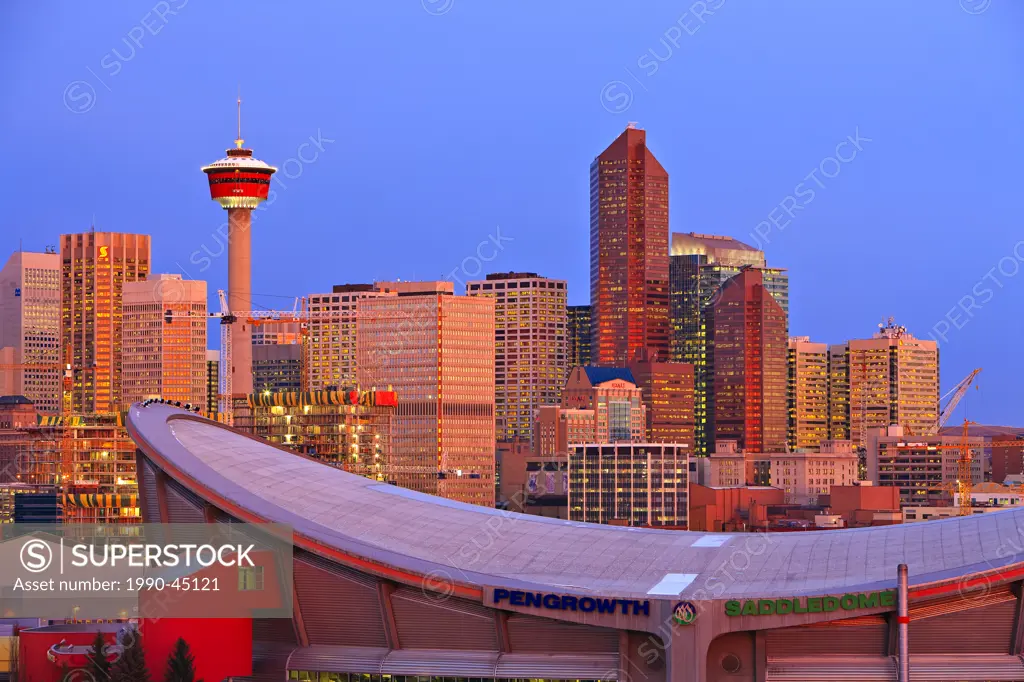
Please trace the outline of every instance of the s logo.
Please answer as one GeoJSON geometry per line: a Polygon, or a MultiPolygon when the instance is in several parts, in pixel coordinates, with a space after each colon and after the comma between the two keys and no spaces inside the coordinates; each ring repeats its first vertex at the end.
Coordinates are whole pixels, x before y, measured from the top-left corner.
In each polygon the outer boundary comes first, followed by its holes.
{"type": "Polygon", "coordinates": [[[106,246],[100,246],[99,249],[99,257],[102,258],[107,258],[108,256],[108,247],[106,246]]]}

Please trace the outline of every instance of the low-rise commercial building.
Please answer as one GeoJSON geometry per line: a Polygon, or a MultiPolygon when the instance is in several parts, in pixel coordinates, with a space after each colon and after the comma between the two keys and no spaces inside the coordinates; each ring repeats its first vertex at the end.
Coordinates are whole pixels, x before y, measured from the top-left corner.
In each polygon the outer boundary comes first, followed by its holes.
{"type": "Polygon", "coordinates": [[[684,444],[616,443],[575,445],[570,449],[568,470],[569,488],[569,515],[571,520],[606,524],[651,527],[685,528],[687,524],[688,494],[688,447],[684,444]]]}
{"type": "Polygon", "coordinates": [[[819,496],[828,494],[832,485],[851,485],[857,480],[858,458],[850,441],[823,441],[819,450],[801,450],[779,454],[770,454],[772,486],[784,489],[787,503],[805,505],[817,505],[819,496]]]}
{"type": "MultiPolygon", "coordinates": [[[[868,429],[866,458],[867,479],[875,485],[896,487],[900,489],[902,505],[926,505],[944,497],[948,500],[959,477],[959,462],[963,437],[955,436],[907,436],[901,426],[892,425],[885,429],[868,429]]],[[[968,439],[971,461],[970,467],[972,480],[975,485],[983,483],[983,438],[973,436],[968,439]]]]}

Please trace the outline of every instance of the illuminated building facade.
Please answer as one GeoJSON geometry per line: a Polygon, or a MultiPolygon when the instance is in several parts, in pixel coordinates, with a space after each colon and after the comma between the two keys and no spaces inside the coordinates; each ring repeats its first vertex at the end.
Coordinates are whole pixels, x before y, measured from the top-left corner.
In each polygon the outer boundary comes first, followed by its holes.
{"type": "Polygon", "coordinates": [[[205,415],[212,419],[216,419],[218,412],[219,370],[220,359],[218,350],[206,350],[206,410],[205,415]]]}
{"type": "Polygon", "coordinates": [[[688,448],[680,444],[618,443],[574,445],[569,451],[569,518],[574,521],[631,526],[685,528],[687,523],[688,499],[688,448]]]}
{"type": "Polygon", "coordinates": [[[358,302],[363,299],[385,295],[395,296],[395,292],[378,290],[372,284],[347,284],[334,286],[332,293],[314,294],[309,297],[308,343],[309,351],[306,370],[308,377],[310,390],[336,389],[357,384],[356,323],[358,312],[358,302]]]}
{"type": "Polygon", "coordinates": [[[32,401],[40,412],[54,414],[60,411],[61,375],[60,364],[61,264],[57,253],[37,253],[18,251],[12,254],[0,273],[0,364],[30,366],[0,370],[0,395],[23,395],[32,401]]]}
{"type": "Polygon", "coordinates": [[[51,486],[60,491],[65,523],[140,523],[140,513],[137,498],[138,491],[135,464],[135,445],[128,435],[120,413],[60,417],[41,417],[40,425],[22,428],[23,439],[19,446],[19,481],[34,486],[51,486]],[[67,480],[61,480],[64,475],[63,443],[66,436],[71,448],[67,480]]]}
{"type": "Polygon", "coordinates": [[[146,280],[150,271],[150,239],[148,235],[90,231],[86,233],[61,235],[60,255],[62,271],[61,320],[61,348],[70,348],[73,381],[71,407],[74,413],[115,413],[121,404],[120,390],[122,378],[122,296],[124,283],[146,280]]]}
{"type": "Polygon", "coordinates": [[[241,414],[235,426],[244,432],[296,451],[342,469],[380,481],[387,481],[391,459],[391,438],[392,424],[398,402],[394,391],[354,391],[332,391],[267,393],[262,392],[248,396],[249,414],[241,414]]]}
{"type": "Polygon", "coordinates": [[[713,433],[710,428],[711,401],[713,397],[711,378],[714,374],[714,343],[709,314],[724,284],[747,267],[760,269],[764,286],[788,315],[789,284],[787,270],[767,267],[763,252],[730,237],[695,233],[672,233],[670,271],[671,356],[673,361],[692,364],[694,368],[695,455],[705,455],[713,450],[713,433]]]}
{"type": "Polygon", "coordinates": [[[623,366],[637,349],[649,348],[662,354],[669,351],[668,174],[646,145],[646,132],[631,125],[592,162],[590,170],[590,227],[592,331],[592,360],[598,365],[623,366]]]}
{"type": "Polygon", "coordinates": [[[541,406],[558,404],[567,369],[566,281],[541,277],[535,273],[509,273],[488,274],[485,280],[466,282],[466,296],[494,298],[495,309],[495,404],[497,440],[505,442],[531,439],[535,410],[541,406]]]}
{"type": "Polygon", "coordinates": [[[580,305],[576,306],[567,306],[567,325],[568,347],[567,372],[575,366],[586,366],[591,364],[591,353],[592,307],[588,305],[580,305]]]}
{"type": "Polygon", "coordinates": [[[392,428],[393,462],[389,482],[411,489],[490,508],[495,504],[494,336],[494,299],[483,297],[454,296],[452,282],[377,283],[379,289],[397,292],[395,296],[368,297],[360,301],[357,322],[358,385],[364,388],[389,388],[402,396],[392,428]]]}
{"type": "Polygon", "coordinates": [[[715,345],[711,403],[711,421],[714,438],[737,440],[741,449],[768,453],[785,451],[787,428],[786,403],[787,373],[787,324],[786,313],[764,286],[760,269],[747,268],[726,283],[717,297],[711,312],[711,327],[715,345]]]}
{"type": "Polygon", "coordinates": [[[274,393],[297,392],[302,388],[301,382],[302,364],[301,366],[302,346],[298,343],[284,343],[280,344],[253,344],[253,374],[254,392],[261,393],[267,391],[274,393]]]}
{"type": "Polygon", "coordinates": [[[907,428],[914,434],[931,434],[936,427],[939,408],[939,357],[937,341],[917,339],[903,327],[893,324],[891,318],[887,324],[880,324],[878,332],[870,339],[853,340],[829,349],[832,366],[830,370],[833,437],[848,430],[850,439],[856,446],[865,447],[867,433],[874,428],[885,428],[894,424],[907,428]],[[842,409],[844,401],[848,418],[844,421],[842,409]]]}
{"type": "Polygon", "coordinates": [[[772,486],[784,490],[786,504],[813,505],[818,504],[818,496],[829,494],[832,486],[845,486],[854,485],[858,478],[858,456],[849,441],[822,441],[820,447],[813,450],[800,450],[770,455],[772,486]]]}
{"type": "Polygon", "coordinates": [[[183,280],[180,275],[156,274],[143,281],[127,282],[123,286],[121,400],[125,406],[155,397],[204,407],[207,399],[206,349],[207,341],[207,289],[205,281],[183,280]]]}
{"type": "Polygon", "coordinates": [[[641,392],[646,414],[646,441],[653,443],[685,443],[693,452],[694,444],[694,365],[677,363],[650,357],[647,351],[640,351],[631,361],[628,366],[641,392]]]}
{"type": "Polygon", "coordinates": [[[816,448],[829,437],[829,375],[828,348],[826,344],[810,342],[809,337],[790,337],[788,345],[788,372],[787,395],[788,427],[787,439],[790,449],[805,448],[816,448]]]}
{"type": "Polygon", "coordinates": [[[828,421],[829,437],[836,440],[851,439],[850,426],[850,409],[849,400],[850,394],[848,356],[848,349],[845,345],[832,345],[828,347],[828,421]]]}
{"type": "MultiPolygon", "coordinates": [[[[892,425],[885,428],[872,428],[868,430],[866,441],[867,480],[878,486],[899,487],[901,505],[921,505],[941,499],[949,500],[958,479],[961,437],[953,435],[918,436],[907,434],[902,426],[892,425]]],[[[984,437],[973,436],[968,439],[971,456],[971,474],[973,485],[984,481],[984,437]]]]}

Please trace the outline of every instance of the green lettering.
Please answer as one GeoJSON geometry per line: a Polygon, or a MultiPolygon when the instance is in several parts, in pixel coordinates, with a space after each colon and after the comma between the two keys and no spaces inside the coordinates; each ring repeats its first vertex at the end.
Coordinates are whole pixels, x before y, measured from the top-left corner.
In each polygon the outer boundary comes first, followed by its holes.
{"type": "Polygon", "coordinates": [[[873,592],[871,593],[863,593],[858,596],[858,604],[859,608],[877,608],[879,605],[879,592],[873,592]]]}
{"type": "Polygon", "coordinates": [[[775,611],[776,615],[786,615],[792,612],[793,606],[795,600],[779,599],[776,602],[775,611]]]}
{"type": "Polygon", "coordinates": [[[818,613],[822,612],[822,599],[819,597],[812,597],[807,599],[808,609],[808,613],[818,613]]]}
{"type": "Polygon", "coordinates": [[[757,603],[753,600],[748,600],[744,602],[742,609],[742,615],[757,615],[757,603]]]}
{"type": "Polygon", "coordinates": [[[766,616],[767,615],[774,615],[775,611],[775,605],[774,601],[770,600],[759,600],[758,605],[758,615],[766,616]]]}
{"type": "Polygon", "coordinates": [[[841,607],[845,610],[852,610],[857,608],[858,600],[858,596],[855,594],[846,594],[841,598],[840,603],[841,607]]]}
{"type": "Polygon", "coordinates": [[[895,605],[896,601],[896,591],[886,591],[880,593],[880,603],[882,607],[891,607],[895,605]]]}
{"type": "Polygon", "coordinates": [[[725,603],[725,612],[727,616],[736,616],[740,615],[741,610],[741,606],[739,601],[735,600],[730,600],[725,603]]]}
{"type": "Polygon", "coordinates": [[[830,612],[834,611],[838,608],[839,604],[839,599],[830,596],[823,599],[823,612],[830,612]]]}
{"type": "Polygon", "coordinates": [[[801,614],[809,612],[806,605],[806,597],[802,603],[799,597],[793,600],[794,604],[793,614],[801,614]]]}

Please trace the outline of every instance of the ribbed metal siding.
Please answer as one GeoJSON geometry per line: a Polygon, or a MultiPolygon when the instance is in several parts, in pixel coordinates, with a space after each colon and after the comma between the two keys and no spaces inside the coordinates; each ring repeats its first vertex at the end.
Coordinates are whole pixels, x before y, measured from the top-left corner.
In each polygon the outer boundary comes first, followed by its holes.
{"type": "Polygon", "coordinates": [[[858,621],[853,624],[845,624],[842,620],[818,625],[793,627],[765,631],[766,652],[769,659],[810,656],[824,652],[847,655],[884,656],[887,648],[888,632],[884,618],[871,616],[864,618],[848,619],[858,621]]]}
{"type": "MultiPolygon", "coordinates": [[[[526,615],[511,615],[507,622],[511,651],[515,653],[550,652],[579,653],[583,652],[617,654],[618,650],[618,630],[563,622],[526,615]]],[[[528,675],[516,675],[520,677],[532,677],[528,675]]]]}
{"type": "Polygon", "coordinates": [[[291,655],[287,663],[287,669],[323,672],[343,672],[367,674],[378,674],[384,659],[389,653],[388,648],[345,646],[311,646],[309,647],[296,649],[291,655]]]}
{"type": "Polygon", "coordinates": [[[576,655],[558,654],[546,655],[509,653],[500,656],[495,676],[499,678],[517,678],[579,680],[618,680],[620,663],[618,654],[598,654],[576,655]]]}
{"type": "Polygon", "coordinates": [[[1008,655],[1010,651],[1016,602],[1011,596],[1011,599],[932,617],[916,618],[912,614],[909,626],[909,646],[911,654],[999,654],[1008,655]]]}
{"type": "Polygon", "coordinates": [[[197,499],[189,499],[195,496],[186,493],[178,486],[170,481],[167,481],[167,495],[166,493],[169,518],[170,523],[205,523],[201,503],[197,503],[197,499]]]}
{"type": "Polygon", "coordinates": [[[137,452],[137,474],[139,478],[139,502],[144,523],[161,523],[156,486],[156,475],[152,464],[137,452]]]}
{"type": "Polygon", "coordinates": [[[438,676],[490,678],[494,673],[498,657],[498,652],[411,650],[394,650],[389,653],[383,662],[381,669],[382,673],[394,675],[438,676]]]}
{"type": "Polygon", "coordinates": [[[910,677],[914,682],[935,682],[953,680],[975,682],[1003,682],[1024,680],[1024,664],[1019,656],[982,654],[963,654],[952,656],[911,656],[910,677]]]}
{"type": "Polygon", "coordinates": [[[800,658],[768,659],[765,679],[769,682],[892,682],[896,680],[896,669],[894,659],[883,657],[856,657],[819,655],[814,657],[800,658]]]}
{"type": "Polygon", "coordinates": [[[398,633],[398,638],[402,648],[443,649],[460,649],[490,651],[498,651],[497,634],[493,612],[478,604],[456,598],[434,599],[417,590],[402,586],[390,596],[398,633]]]}
{"type": "Polygon", "coordinates": [[[386,647],[387,642],[377,589],[364,583],[351,580],[346,575],[323,562],[310,563],[311,556],[307,555],[302,559],[295,558],[293,575],[295,588],[305,630],[310,644],[386,647]]]}
{"type": "Polygon", "coordinates": [[[253,642],[272,643],[297,644],[293,623],[291,619],[269,618],[255,618],[253,622],[253,642]]]}

